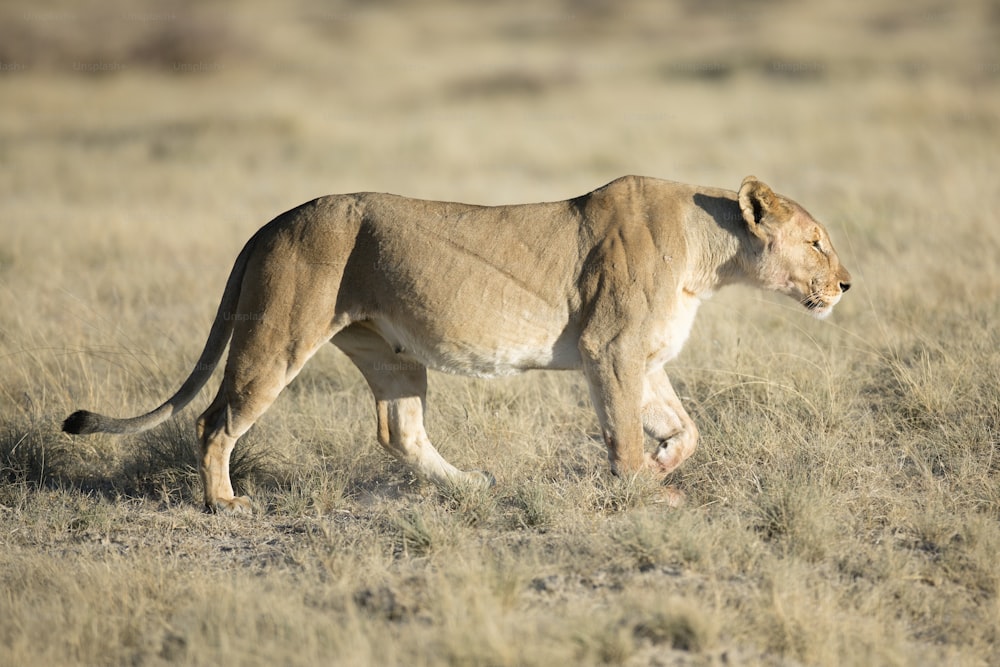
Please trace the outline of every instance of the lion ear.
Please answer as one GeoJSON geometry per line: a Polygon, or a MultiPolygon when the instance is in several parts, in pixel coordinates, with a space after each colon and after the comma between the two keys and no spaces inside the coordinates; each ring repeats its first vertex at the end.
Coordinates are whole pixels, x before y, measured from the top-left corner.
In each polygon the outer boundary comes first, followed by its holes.
{"type": "Polygon", "coordinates": [[[764,229],[765,219],[776,220],[780,221],[787,217],[787,207],[768,185],[751,175],[744,178],[739,189],[738,200],[743,217],[752,233],[760,237],[765,235],[764,229]]]}

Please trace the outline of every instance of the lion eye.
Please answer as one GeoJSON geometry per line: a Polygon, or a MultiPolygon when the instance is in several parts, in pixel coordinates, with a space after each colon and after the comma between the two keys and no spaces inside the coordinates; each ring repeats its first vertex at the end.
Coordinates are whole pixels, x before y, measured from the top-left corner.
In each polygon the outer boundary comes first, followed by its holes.
{"type": "Polygon", "coordinates": [[[820,240],[816,240],[811,243],[812,248],[822,253],[823,251],[820,240]]]}

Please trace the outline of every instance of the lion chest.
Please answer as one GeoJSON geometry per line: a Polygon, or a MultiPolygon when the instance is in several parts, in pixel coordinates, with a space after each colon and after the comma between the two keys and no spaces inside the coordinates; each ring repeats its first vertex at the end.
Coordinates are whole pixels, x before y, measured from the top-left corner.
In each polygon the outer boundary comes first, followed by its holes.
{"type": "Polygon", "coordinates": [[[708,298],[712,293],[695,294],[683,288],[672,306],[658,324],[653,326],[648,344],[647,369],[659,368],[679,355],[690,334],[697,311],[704,298],[708,298]]]}

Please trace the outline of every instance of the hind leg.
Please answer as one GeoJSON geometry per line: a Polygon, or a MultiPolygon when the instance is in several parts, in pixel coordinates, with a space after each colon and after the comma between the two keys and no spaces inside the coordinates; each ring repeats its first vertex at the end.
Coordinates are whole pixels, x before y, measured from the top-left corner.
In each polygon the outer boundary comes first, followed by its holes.
{"type": "Polygon", "coordinates": [[[387,342],[371,330],[355,325],[337,334],[332,341],[350,358],[367,380],[376,401],[378,440],[382,447],[408,466],[421,477],[440,486],[468,483],[487,486],[492,479],[480,472],[464,472],[451,464],[434,448],[425,431],[423,419],[425,407],[427,383],[426,368],[416,361],[396,355],[387,342]]]}
{"type": "Polygon", "coordinates": [[[261,327],[246,331],[238,331],[239,335],[234,335],[222,383],[214,400],[197,421],[197,430],[201,448],[200,472],[203,484],[205,506],[210,511],[235,512],[251,512],[250,499],[245,496],[235,496],[230,476],[230,459],[237,440],[248,431],[270,406],[282,390],[297,374],[305,363],[327,339],[324,335],[314,345],[280,344],[261,335],[261,327]]]}
{"type": "MultiPolygon", "coordinates": [[[[246,496],[235,497],[229,470],[231,456],[239,437],[249,429],[256,417],[249,418],[244,405],[229,391],[224,382],[212,404],[197,420],[197,431],[201,449],[200,474],[203,485],[205,507],[210,511],[235,512],[251,512],[250,498],[246,496]]],[[[258,416],[264,412],[265,407],[257,410],[258,416]]]]}

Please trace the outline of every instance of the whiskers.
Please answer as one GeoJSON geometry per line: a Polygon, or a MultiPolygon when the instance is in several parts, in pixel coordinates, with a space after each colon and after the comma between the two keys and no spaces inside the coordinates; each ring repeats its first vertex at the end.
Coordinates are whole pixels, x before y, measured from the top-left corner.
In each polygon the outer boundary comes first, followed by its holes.
{"type": "Polygon", "coordinates": [[[820,290],[813,290],[801,300],[802,305],[817,319],[824,319],[830,315],[835,305],[839,302],[840,296],[828,297],[820,290]]]}

